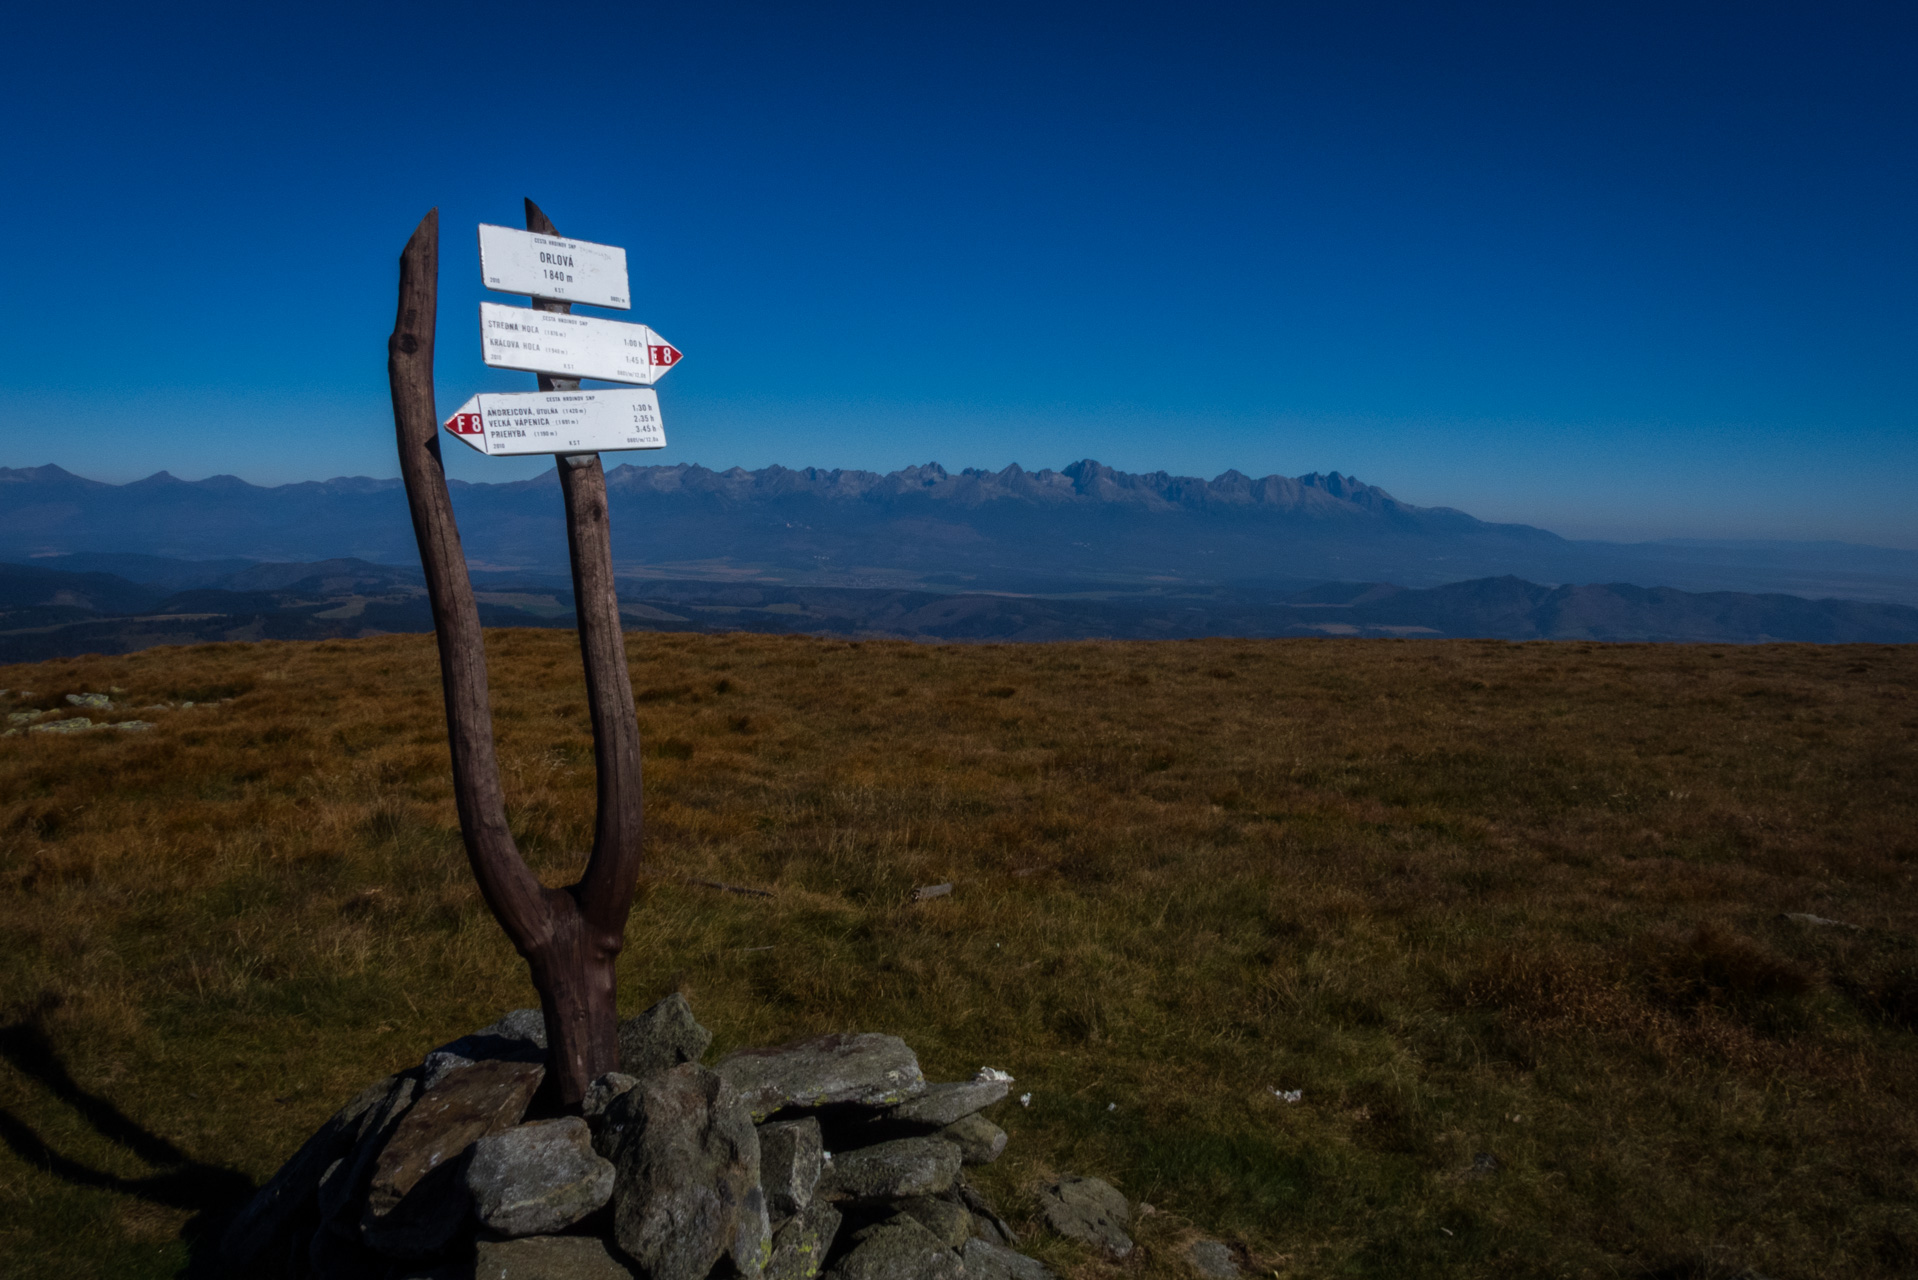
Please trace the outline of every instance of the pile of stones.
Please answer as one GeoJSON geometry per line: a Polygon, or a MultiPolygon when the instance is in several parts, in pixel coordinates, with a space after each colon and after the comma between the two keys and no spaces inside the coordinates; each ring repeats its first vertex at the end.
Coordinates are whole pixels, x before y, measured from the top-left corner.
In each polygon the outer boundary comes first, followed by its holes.
{"type": "MultiPolygon", "coordinates": [[[[874,1034],[826,1035],[775,1048],[742,1050],[704,1067],[710,1035],[675,994],[619,1028],[620,1071],[594,1080],[579,1114],[540,1118],[536,1099],[544,1073],[544,1028],[538,1010],[521,1010],[429,1054],[421,1064],[370,1086],[327,1121],[240,1213],[222,1239],[221,1260],[232,1275],[400,1280],[622,1280],[639,1274],[651,1280],[813,1280],[1049,1280],[1045,1267],[1015,1250],[1019,1238],[964,1175],[964,1167],[997,1160],[1008,1136],[981,1113],[1006,1097],[1011,1077],[987,1068],[968,1081],[927,1083],[912,1050],[896,1037],[874,1034]]],[[[1039,1193],[1048,1222],[1123,1257],[1125,1198],[1101,1182],[1068,1178],[1039,1193]]]]}

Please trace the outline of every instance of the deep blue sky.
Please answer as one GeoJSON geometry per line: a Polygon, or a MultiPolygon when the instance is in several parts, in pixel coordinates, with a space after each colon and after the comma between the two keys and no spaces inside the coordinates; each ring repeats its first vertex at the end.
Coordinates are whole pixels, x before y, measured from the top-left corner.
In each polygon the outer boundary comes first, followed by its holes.
{"type": "MultiPolygon", "coordinates": [[[[1407,499],[1589,536],[1827,537],[1918,547],[1918,8],[1838,4],[742,5],[42,6],[9,19],[0,382],[0,465],[56,464],[103,479],[230,472],[258,482],[396,472],[383,370],[398,252],[420,215],[437,204],[444,232],[439,370],[442,413],[476,390],[530,388],[531,375],[486,372],[478,355],[476,222],[518,223],[522,194],[538,198],[564,233],[630,248],[635,310],[688,355],[661,386],[671,449],[622,459],[731,465],[1055,467],[1087,455],[1129,470],[1355,473],[1407,499]]],[[[478,458],[448,441],[455,475],[518,478],[544,464],[478,458]]]]}

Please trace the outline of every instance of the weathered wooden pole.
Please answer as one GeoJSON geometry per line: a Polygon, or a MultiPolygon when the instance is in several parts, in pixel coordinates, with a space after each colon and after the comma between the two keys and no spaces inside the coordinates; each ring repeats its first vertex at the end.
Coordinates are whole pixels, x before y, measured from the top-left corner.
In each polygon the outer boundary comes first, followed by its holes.
{"type": "MultiPolygon", "coordinates": [[[[529,967],[541,1000],[548,1037],[548,1082],[562,1106],[576,1107],[593,1078],[617,1068],[615,966],[641,867],[642,816],[639,738],[613,587],[604,476],[596,454],[560,459],[581,644],[595,740],[598,798],[594,846],[581,880],[560,890],[544,888],[522,860],[508,826],[490,715],[482,631],[444,476],[433,384],[437,283],[438,218],[436,209],[421,221],[401,257],[398,314],[389,345],[389,373],[402,473],[435,621],[457,805],[467,856],[484,898],[529,967]]],[[[528,229],[553,230],[529,200],[528,229]]]]}

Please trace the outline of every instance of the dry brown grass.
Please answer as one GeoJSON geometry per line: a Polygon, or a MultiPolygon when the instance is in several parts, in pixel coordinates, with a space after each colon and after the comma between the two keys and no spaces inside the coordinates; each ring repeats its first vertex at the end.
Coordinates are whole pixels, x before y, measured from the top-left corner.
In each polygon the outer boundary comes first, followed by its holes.
{"type": "MultiPolygon", "coordinates": [[[[672,874],[773,887],[770,901],[657,882],[636,912],[621,976],[626,1007],[682,987],[725,1048],[843,1027],[905,1034],[939,1076],[1003,1066],[1035,1097],[1000,1117],[1015,1141],[986,1179],[1017,1217],[1032,1178],[1049,1168],[1101,1174],[1156,1206],[1135,1261],[1113,1268],[1057,1244],[1041,1251],[1071,1275],[1180,1274],[1174,1244],[1197,1230],[1226,1235],[1277,1275],[1874,1276],[1918,1268],[1918,920],[1911,877],[1918,844],[1918,651],[1886,648],[1744,648],[1311,641],[941,647],[744,636],[635,635],[628,641],[647,756],[651,858],[672,874]],[[953,896],[914,905],[912,886],[951,880],[953,896]],[[1788,924],[1780,912],[1812,912],[1859,930],[1788,924]]],[[[0,1273],[52,1277],[170,1274],[240,1174],[261,1179],[357,1084],[532,998],[522,969],[478,899],[458,848],[431,640],[395,637],[349,642],[213,646],[0,669],[0,685],[59,695],[123,685],[131,702],[232,697],[231,703],[160,714],[152,733],[0,740],[0,1051],[0,1273]]],[[[593,824],[590,734],[570,633],[490,633],[497,724],[516,833],[542,877],[570,879],[593,824]]]]}

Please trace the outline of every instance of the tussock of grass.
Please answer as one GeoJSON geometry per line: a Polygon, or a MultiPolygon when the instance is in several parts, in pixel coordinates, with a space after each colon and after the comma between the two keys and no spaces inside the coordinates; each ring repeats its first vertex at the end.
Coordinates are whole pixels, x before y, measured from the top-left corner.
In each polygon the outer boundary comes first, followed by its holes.
{"type": "MultiPolygon", "coordinates": [[[[646,754],[650,859],[670,876],[772,887],[772,900],[659,880],[636,909],[621,977],[628,1011],[682,988],[725,1049],[834,1028],[902,1033],[937,1077],[1005,1067],[1034,1101],[1002,1108],[1010,1152],[982,1176],[1017,1221],[1041,1172],[1098,1173],[1153,1204],[1135,1260],[1115,1268],[1054,1242],[1039,1251],[1071,1275],[1182,1274],[1174,1246],[1197,1231],[1227,1236],[1278,1275],[1875,1275],[1918,1267],[1917,1074],[1918,652],[1886,648],[1684,648],[1363,641],[941,646],[747,636],[635,635],[628,640],[646,754]],[[1795,925],[1781,912],[1809,912],[1859,929],[1795,925]],[[913,887],[950,881],[953,895],[914,904],[913,887]]],[[[134,707],[165,699],[215,705],[152,714],[153,731],[0,739],[0,1273],[72,1278],[171,1274],[236,1186],[265,1177],[357,1085],[533,996],[465,868],[452,809],[435,661],[426,636],[209,646],[0,669],[34,708],[116,685],[134,707]]],[[[549,884],[571,879],[593,828],[590,723],[569,633],[489,632],[496,717],[515,837],[549,884]]]]}

